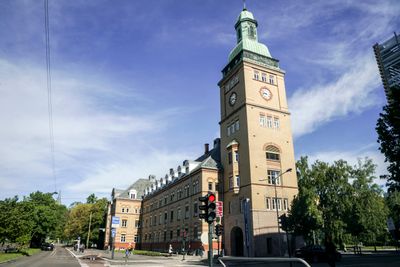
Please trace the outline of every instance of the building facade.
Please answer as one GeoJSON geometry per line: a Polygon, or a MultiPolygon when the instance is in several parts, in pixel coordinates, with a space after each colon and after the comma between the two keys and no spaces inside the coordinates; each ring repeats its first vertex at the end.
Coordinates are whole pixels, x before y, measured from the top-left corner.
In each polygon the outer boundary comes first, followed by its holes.
{"type": "Polygon", "coordinates": [[[278,234],[278,227],[277,216],[287,211],[292,200],[298,191],[296,171],[283,173],[289,169],[295,170],[295,162],[290,120],[290,115],[287,104],[284,78],[285,72],[279,68],[278,60],[274,59],[265,45],[258,42],[257,23],[252,13],[244,9],[240,14],[235,24],[237,43],[229,55],[228,63],[222,71],[223,77],[219,83],[220,89],[221,117],[221,160],[224,171],[223,175],[224,187],[224,211],[225,247],[228,255],[247,256],[263,256],[280,255],[286,246],[283,241],[283,236],[278,234]]]}
{"type": "Polygon", "coordinates": [[[122,190],[114,188],[111,194],[111,200],[108,205],[108,209],[106,223],[104,248],[108,248],[112,245],[111,221],[113,216],[119,217],[120,221],[119,227],[115,228],[114,247],[117,249],[123,249],[129,247],[138,248],[140,239],[139,232],[141,225],[140,219],[142,211],[142,198],[144,190],[154,181],[150,178],[149,180],[145,179],[140,179],[126,189],[122,190]]]}
{"type": "MultiPolygon", "coordinates": [[[[206,143],[203,155],[193,161],[185,160],[182,165],[170,170],[164,177],[150,181],[149,186],[144,190],[140,218],[141,226],[137,233],[141,249],[167,251],[170,244],[176,249],[195,250],[202,247],[208,250],[208,224],[199,219],[199,197],[211,192],[215,193],[219,201],[223,201],[223,217],[218,220],[225,227],[221,240],[225,255],[240,256],[282,256],[287,246],[284,233],[278,228],[278,216],[287,212],[294,197],[298,192],[293,143],[290,122],[290,114],[287,103],[284,78],[285,72],[279,66],[279,61],[272,57],[267,46],[259,42],[257,31],[258,24],[252,13],[244,9],[237,19],[235,26],[237,43],[229,55],[227,64],[222,71],[222,78],[219,82],[221,115],[220,126],[220,138],[216,139],[211,150],[206,143]]],[[[213,249],[217,248],[217,242],[213,242],[213,249]]]]}
{"type": "Polygon", "coordinates": [[[395,86],[400,86],[400,38],[395,32],[393,37],[380,44],[376,43],[373,47],[381,78],[383,83],[384,88],[388,102],[390,103],[391,95],[391,89],[395,86]]]}

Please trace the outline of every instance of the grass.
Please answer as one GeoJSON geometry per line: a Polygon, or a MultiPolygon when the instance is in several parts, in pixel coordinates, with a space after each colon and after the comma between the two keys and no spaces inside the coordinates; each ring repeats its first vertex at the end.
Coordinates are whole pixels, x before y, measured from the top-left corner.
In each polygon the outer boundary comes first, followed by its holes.
{"type": "Polygon", "coordinates": [[[0,263],[16,259],[23,256],[31,256],[35,254],[40,252],[40,249],[36,248],[27,248],[29,249],[24,249],[19,252],[8,253],[0,252],[0,263]]]}
{"type": "Polygon", "coordinates": [[[1,252],[0,255],[0,263],[15,259],[16,259],[23,256],[21,253],[7,253],[1,252]]]}

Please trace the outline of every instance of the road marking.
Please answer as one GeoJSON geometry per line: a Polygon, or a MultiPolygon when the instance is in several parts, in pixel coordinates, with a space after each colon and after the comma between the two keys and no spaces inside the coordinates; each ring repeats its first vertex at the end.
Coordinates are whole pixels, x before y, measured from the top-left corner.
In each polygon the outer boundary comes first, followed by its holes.
{"type": "Polygon", "coordinates": [[[50,255],[52,257],[55,255],[57,248],[56,246],[55,248],[50,255]]]}

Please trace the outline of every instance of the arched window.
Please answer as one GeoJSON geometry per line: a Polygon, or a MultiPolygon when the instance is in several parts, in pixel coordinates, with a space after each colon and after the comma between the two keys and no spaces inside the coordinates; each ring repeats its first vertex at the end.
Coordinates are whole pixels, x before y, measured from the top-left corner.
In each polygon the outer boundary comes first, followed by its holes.
{"type": "Polygon", "coordinates": [[[266,154],[266,158],[267,160],[276,161],[280,161],[280,152],[279,148],[273,145],[269,145],[265,147],[266,154]]]}

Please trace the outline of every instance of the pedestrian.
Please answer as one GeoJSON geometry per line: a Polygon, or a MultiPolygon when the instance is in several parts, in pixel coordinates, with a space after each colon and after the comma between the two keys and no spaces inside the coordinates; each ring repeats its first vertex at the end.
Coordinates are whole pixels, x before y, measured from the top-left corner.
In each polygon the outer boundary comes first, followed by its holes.
{"type": "Polygon", "coordinates": [[[129,248],[126,248],[125,251],[125,262],[127,262],[130,254],[129,248]]]}
{"type": "Polygon", "coordinates": [[[172,244],[169,244],[169,247],[168,252],[171,257],[173,252],[172,244]]]}
{"type": "Polygon", "coordinates": [[[199,254],[201,258],[203,257],[203,253],[204,249],[202,245],[199,250],[199,254]]]}
{"type": "Polygon", "coordinates": [[[80,252],[84,253],[85,247],[84,243],[83,245],[82,243],[80,246],[80,252]]]}

